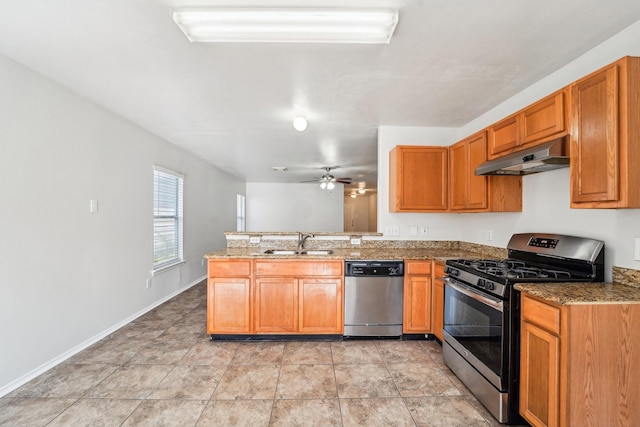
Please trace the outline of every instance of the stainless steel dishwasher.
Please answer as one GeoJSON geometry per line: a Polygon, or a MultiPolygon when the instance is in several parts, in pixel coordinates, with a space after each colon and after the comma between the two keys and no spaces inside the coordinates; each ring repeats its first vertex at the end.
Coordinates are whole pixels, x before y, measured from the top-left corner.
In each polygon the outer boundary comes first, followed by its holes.
{"type": "Polygon", "coordinates": [[[346,260],[345,264],[344,329],[344,336],[366,336],[377,337],[402,336],[403,300],[403,287],[404,265],[403,261],[387,260],[346,260]]]}

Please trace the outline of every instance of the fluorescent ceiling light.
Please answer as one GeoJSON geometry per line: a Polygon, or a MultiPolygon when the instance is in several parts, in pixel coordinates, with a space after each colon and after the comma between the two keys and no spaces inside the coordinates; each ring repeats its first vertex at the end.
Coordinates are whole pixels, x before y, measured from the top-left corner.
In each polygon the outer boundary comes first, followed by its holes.
{"type": "Polygon", "coordinates": [[[398,12],[384,9],[326,9],[308,8],[286,9],[282,8],[234,9],[219,9],[203,8],[176,10],[173,14],[173,19],[191,42],[274,42],[297,43],[377,43],[388,44],[397,24],[398,12]]]}

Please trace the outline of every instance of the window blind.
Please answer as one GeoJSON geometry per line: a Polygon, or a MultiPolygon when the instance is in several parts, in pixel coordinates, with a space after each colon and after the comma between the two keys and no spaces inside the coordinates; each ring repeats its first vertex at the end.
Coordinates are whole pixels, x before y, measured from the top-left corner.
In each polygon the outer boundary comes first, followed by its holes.
{"type": "Polygon", "coordinates": [[[155,166],[154,171],[154,266],[155,271],[183,261],[183,175],[155,166]]]}

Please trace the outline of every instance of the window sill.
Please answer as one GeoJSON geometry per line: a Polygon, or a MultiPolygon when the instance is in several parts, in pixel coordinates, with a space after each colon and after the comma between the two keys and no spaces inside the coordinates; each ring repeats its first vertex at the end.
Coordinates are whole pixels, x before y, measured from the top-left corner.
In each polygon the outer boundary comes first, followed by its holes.
{"type": "Polygon", "coordinates": [[[151,275],[154,276],[179,266],[186,263],[186,261],[184,260],[179,260],[181,261],[177,261],[170,264],[164,265],[155,269],[153,269],[151,275]]]}

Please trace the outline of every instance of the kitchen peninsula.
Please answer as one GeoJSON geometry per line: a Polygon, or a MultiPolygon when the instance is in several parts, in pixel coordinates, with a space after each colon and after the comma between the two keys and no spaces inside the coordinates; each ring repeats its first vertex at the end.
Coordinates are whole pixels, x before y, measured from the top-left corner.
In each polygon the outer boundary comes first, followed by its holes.
{"type": "Polygon", "coordinates": [[[242,233],[228,232],[227,236],[227,248],[204,255],[208,260],[208,303],[207,332],[216,338],[239,336],[246,338],[261,335],[312,335],[317,337],[323,335],[341,336],[343,332],[344,260],[405,260],[407,274],[404,280],[403,334],[433,334],[441,339],[442,298],[432,296],[442,294],[442,277],[445,259],[464,257],[505,257],[506,250],[498,248],[452,241],[398,241],[382,239],[379,233],[313,233],[314,237],[306,239],[305,254],[298,253],[300,234],[288,232],[262,233],[242,233]],[[278,255],[271,253],[276,248],[278,255]]]}

